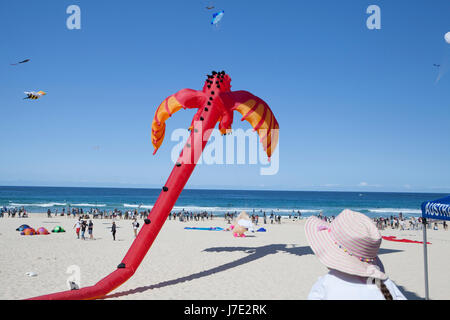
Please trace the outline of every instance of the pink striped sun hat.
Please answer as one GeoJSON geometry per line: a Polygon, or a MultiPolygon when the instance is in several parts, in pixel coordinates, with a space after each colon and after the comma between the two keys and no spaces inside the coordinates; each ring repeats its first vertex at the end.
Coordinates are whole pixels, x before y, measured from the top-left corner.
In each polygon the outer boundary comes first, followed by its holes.
{"type": "Polygon", "coordinates": [[[375,278],[383,280],[387,279],[383,266],[377,255],[381,244],[382,238],[380,233],[370,218],[361,213],[356,212],[346,209],[339,214],[331,223],[322,220],[316,217],[311,217],[307,219],[305,226],[305,231],[308,243],[317,257],[326,267],[340,271],[345,273],[359,276],[375,278]]]}

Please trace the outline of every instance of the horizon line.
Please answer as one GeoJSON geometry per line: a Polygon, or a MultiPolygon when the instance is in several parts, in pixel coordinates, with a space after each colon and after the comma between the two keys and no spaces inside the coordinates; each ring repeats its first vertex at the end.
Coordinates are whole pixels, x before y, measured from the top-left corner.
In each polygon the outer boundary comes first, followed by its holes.
{"type": "MultiPolygon", "coordinates": [[[[184,188],[184,190],[200,190],[223,191],[231,190],[234,191],[252,191],[287,192],[325,192],[348,193],[398,193],[409,194],[407,193],[416,194],[450,194],[450,192],[443,192],[409,191],[371,191],[353,190],[355,191],[347,190],[303,190],[281,189],[276,190],[274,189],[236,189],[232,188],[224,189],[216,188],[200,187],[194,188],[184,188]]],[[[151,187],[126,187],[86,186],[53,186],[31,185],[26,186],[14,185],[0,185],[0,188],[66,188],[74,188],[97,189],[145,189],[158,190],[163,188],[151,187]]]]}

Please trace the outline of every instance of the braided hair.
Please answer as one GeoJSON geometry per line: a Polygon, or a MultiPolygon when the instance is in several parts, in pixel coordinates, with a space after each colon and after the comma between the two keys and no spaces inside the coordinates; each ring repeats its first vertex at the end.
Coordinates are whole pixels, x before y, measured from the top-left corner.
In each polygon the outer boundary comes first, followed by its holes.
{"type": "Polygon", "coordinates": [[[378,279],[373,279],[373,283],[377,285],[378,289],[379,288],[385,299],[386,300],[393,300],[393,298],[389,290],[384,283],[385,282],[378,279]]]}

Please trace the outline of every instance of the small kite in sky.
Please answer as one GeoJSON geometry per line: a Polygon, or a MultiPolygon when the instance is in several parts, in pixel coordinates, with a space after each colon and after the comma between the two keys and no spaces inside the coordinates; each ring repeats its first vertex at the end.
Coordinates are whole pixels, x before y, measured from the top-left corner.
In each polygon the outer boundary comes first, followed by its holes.
{"type": "Polygon", "coordinates": [[[206,9],[209,10],[216,8],[213,6],[207,6],[206,9]]]}
{"type": "Polygon", "coordinates": [[[23,92],[28,96],[23,99],[29,99],[36,100],[43,96],[44,95],[46,95],[46,93],[42,91],[37,91],[39,92],[30,91],[32,92],[23,92]]]}
{"type": "Polygon", "coordinates": [[[14,66],[16,65],[25,63],[30,61],[30,59],[26,59],[24,60],[14,64],[10,64],[14,66]]]}
{"type": "Polygon", "coordinates": [[[211,22],[211,24],[216,25],[217,25],[217,24],[222,18],[224,14],[224,10],[221,11],[213,14],[213,18],[211,22]]]}
{"type": "Polygon", "coordinates": [[[433,64],[433,66],[437,67],[441,67],[440,66],[439,64],[433,64]]]}
{"type": "Polygon", "coordinates": [[[444,37],[446,42],[449,44],[450,44],[450,32],[447,32],[444,37]]]}

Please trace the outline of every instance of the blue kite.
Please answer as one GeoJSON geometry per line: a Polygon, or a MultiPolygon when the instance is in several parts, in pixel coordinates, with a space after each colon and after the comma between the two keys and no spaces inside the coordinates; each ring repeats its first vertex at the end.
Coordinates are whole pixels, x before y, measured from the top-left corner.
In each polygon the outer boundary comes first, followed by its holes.
{"type": "Polygon", "coordinates": [[[211,22],[212,25],[216,25],[222,18],[224,14],[224,10],[221,11],[213,14],[213,18],[211,22]]]}

